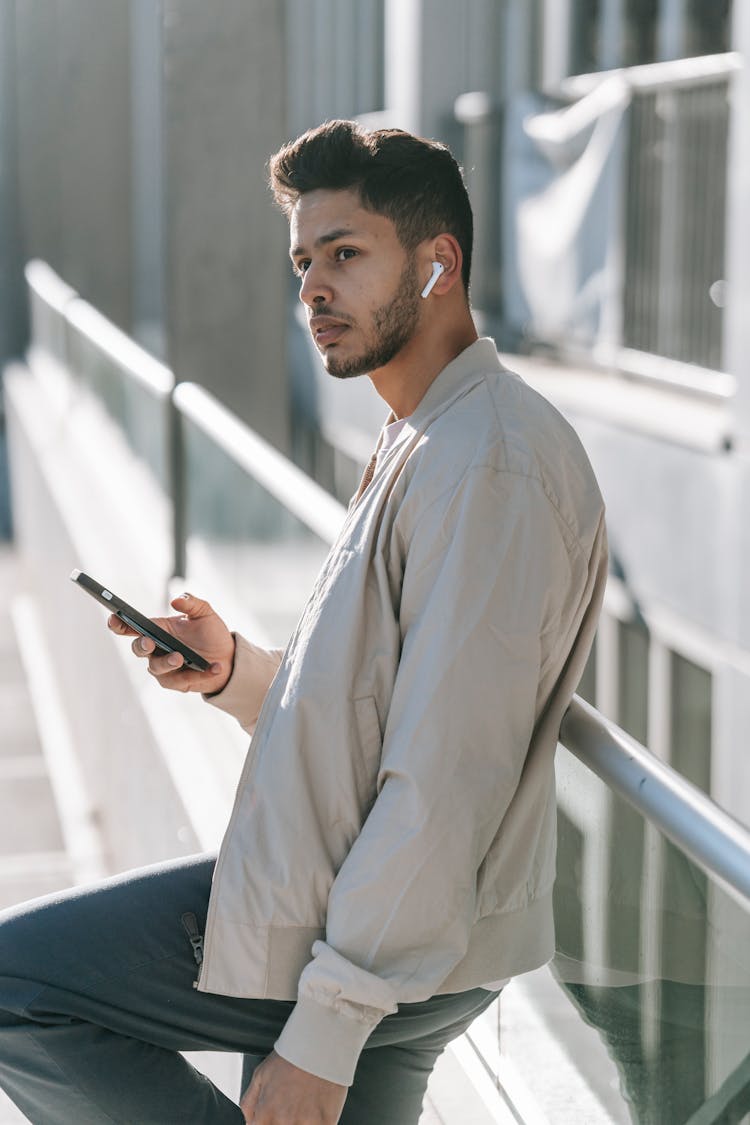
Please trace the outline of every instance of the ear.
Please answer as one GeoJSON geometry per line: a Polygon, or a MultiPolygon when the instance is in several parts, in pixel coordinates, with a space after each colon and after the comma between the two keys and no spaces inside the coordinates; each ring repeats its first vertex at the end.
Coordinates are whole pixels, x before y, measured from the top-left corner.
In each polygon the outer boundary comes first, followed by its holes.
{"type": "Polygon", "coordinates": [[[453,289],[456,284],[461,285],[462,279],[461,273],[463,260],[461,248],[456,238],[450,234],[444,232],[424,245],[429,247],[429,261],[438,261],[443,267],[443,272],[435,284],[432,291],[440,295],[445,295],[453,289]]]}

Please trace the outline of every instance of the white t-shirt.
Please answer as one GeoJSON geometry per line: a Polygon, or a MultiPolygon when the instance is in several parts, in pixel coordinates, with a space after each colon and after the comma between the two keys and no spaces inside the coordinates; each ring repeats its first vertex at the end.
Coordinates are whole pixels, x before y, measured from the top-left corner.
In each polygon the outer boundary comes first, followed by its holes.
{"type": "Polygon", "coordinates": [[[402,418],[386,423],[383,427],[377,449],[376,458],[376,465],[375,472],[377,473],[382,463],[384,456],[396,445],[403,434],[408,418],[402,418]]]}

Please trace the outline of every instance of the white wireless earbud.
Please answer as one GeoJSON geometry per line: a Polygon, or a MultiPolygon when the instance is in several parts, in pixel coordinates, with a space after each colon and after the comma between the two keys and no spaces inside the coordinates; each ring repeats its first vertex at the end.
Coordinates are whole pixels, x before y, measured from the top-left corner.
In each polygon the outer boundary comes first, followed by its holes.
{"type": "Polygon", "coordinates": [[[427,298],[441,275],[444,271],[444,266],[438,262],[432,262],[432,274],[421,293],[421,298],[427,298]]]}

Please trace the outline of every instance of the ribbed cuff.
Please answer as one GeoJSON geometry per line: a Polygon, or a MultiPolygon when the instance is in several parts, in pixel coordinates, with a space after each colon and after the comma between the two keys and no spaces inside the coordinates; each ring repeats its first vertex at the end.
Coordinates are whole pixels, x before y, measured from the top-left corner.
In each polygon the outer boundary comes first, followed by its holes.
{"type": "Polygon", "coordinates": [[[232,673],[223,690],[217,693],[203,696],[205,701],[234,717],[249,734],[253,732],[264,698],[281,662],[283,650],[267,650],[253,644],[235,632],[235,652],[232,673]]]}
{"type": "Polygon", "coordinates": [[[276,1052],[297,1067],[332,1082],[347,1086],[352,1084],[359,1056],[375,1024],[350,1018],[330,1007],[305,997],[298,1000],[275,1046],[276,1052]]]}

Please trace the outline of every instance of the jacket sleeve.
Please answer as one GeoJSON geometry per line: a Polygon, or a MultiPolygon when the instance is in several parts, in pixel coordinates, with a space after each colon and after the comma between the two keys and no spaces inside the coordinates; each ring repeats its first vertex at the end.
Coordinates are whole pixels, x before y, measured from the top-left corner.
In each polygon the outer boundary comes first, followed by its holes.
{"type": "Polygon", "coordinates": [[[587,569],[585,559],[572,569],[570,534],[538,480],[482,466],[471,470],[451,492],[433,503],[418,519],[405,552],[400,608],[402,650],[384,735],[376,801],[332,886],[329,897],[325,940],[314,943],[313,958],[301,975],[297,1002],[276,1046],[278,1053],[302,1068],[344,1084],[351,1083],[359,1053],[375,1025],[402,1002],[417,1002],[431,997],[465,954],[475,914],[477,875],[517,787],[535,724],[542,665],[556,646],[567,602],[582,595],[576,574],[587,569]]]}
{"type": "Polygon", "coordinates": [[[283,649],[264,649],[248,641],[239,634],[235,633],[235,654],[232,672],[229,680],[221,692],[202,696],[207,702],[235,718],[249,735],[253,733],[264,699],[280,665],[283,654],[283,649]]]}

